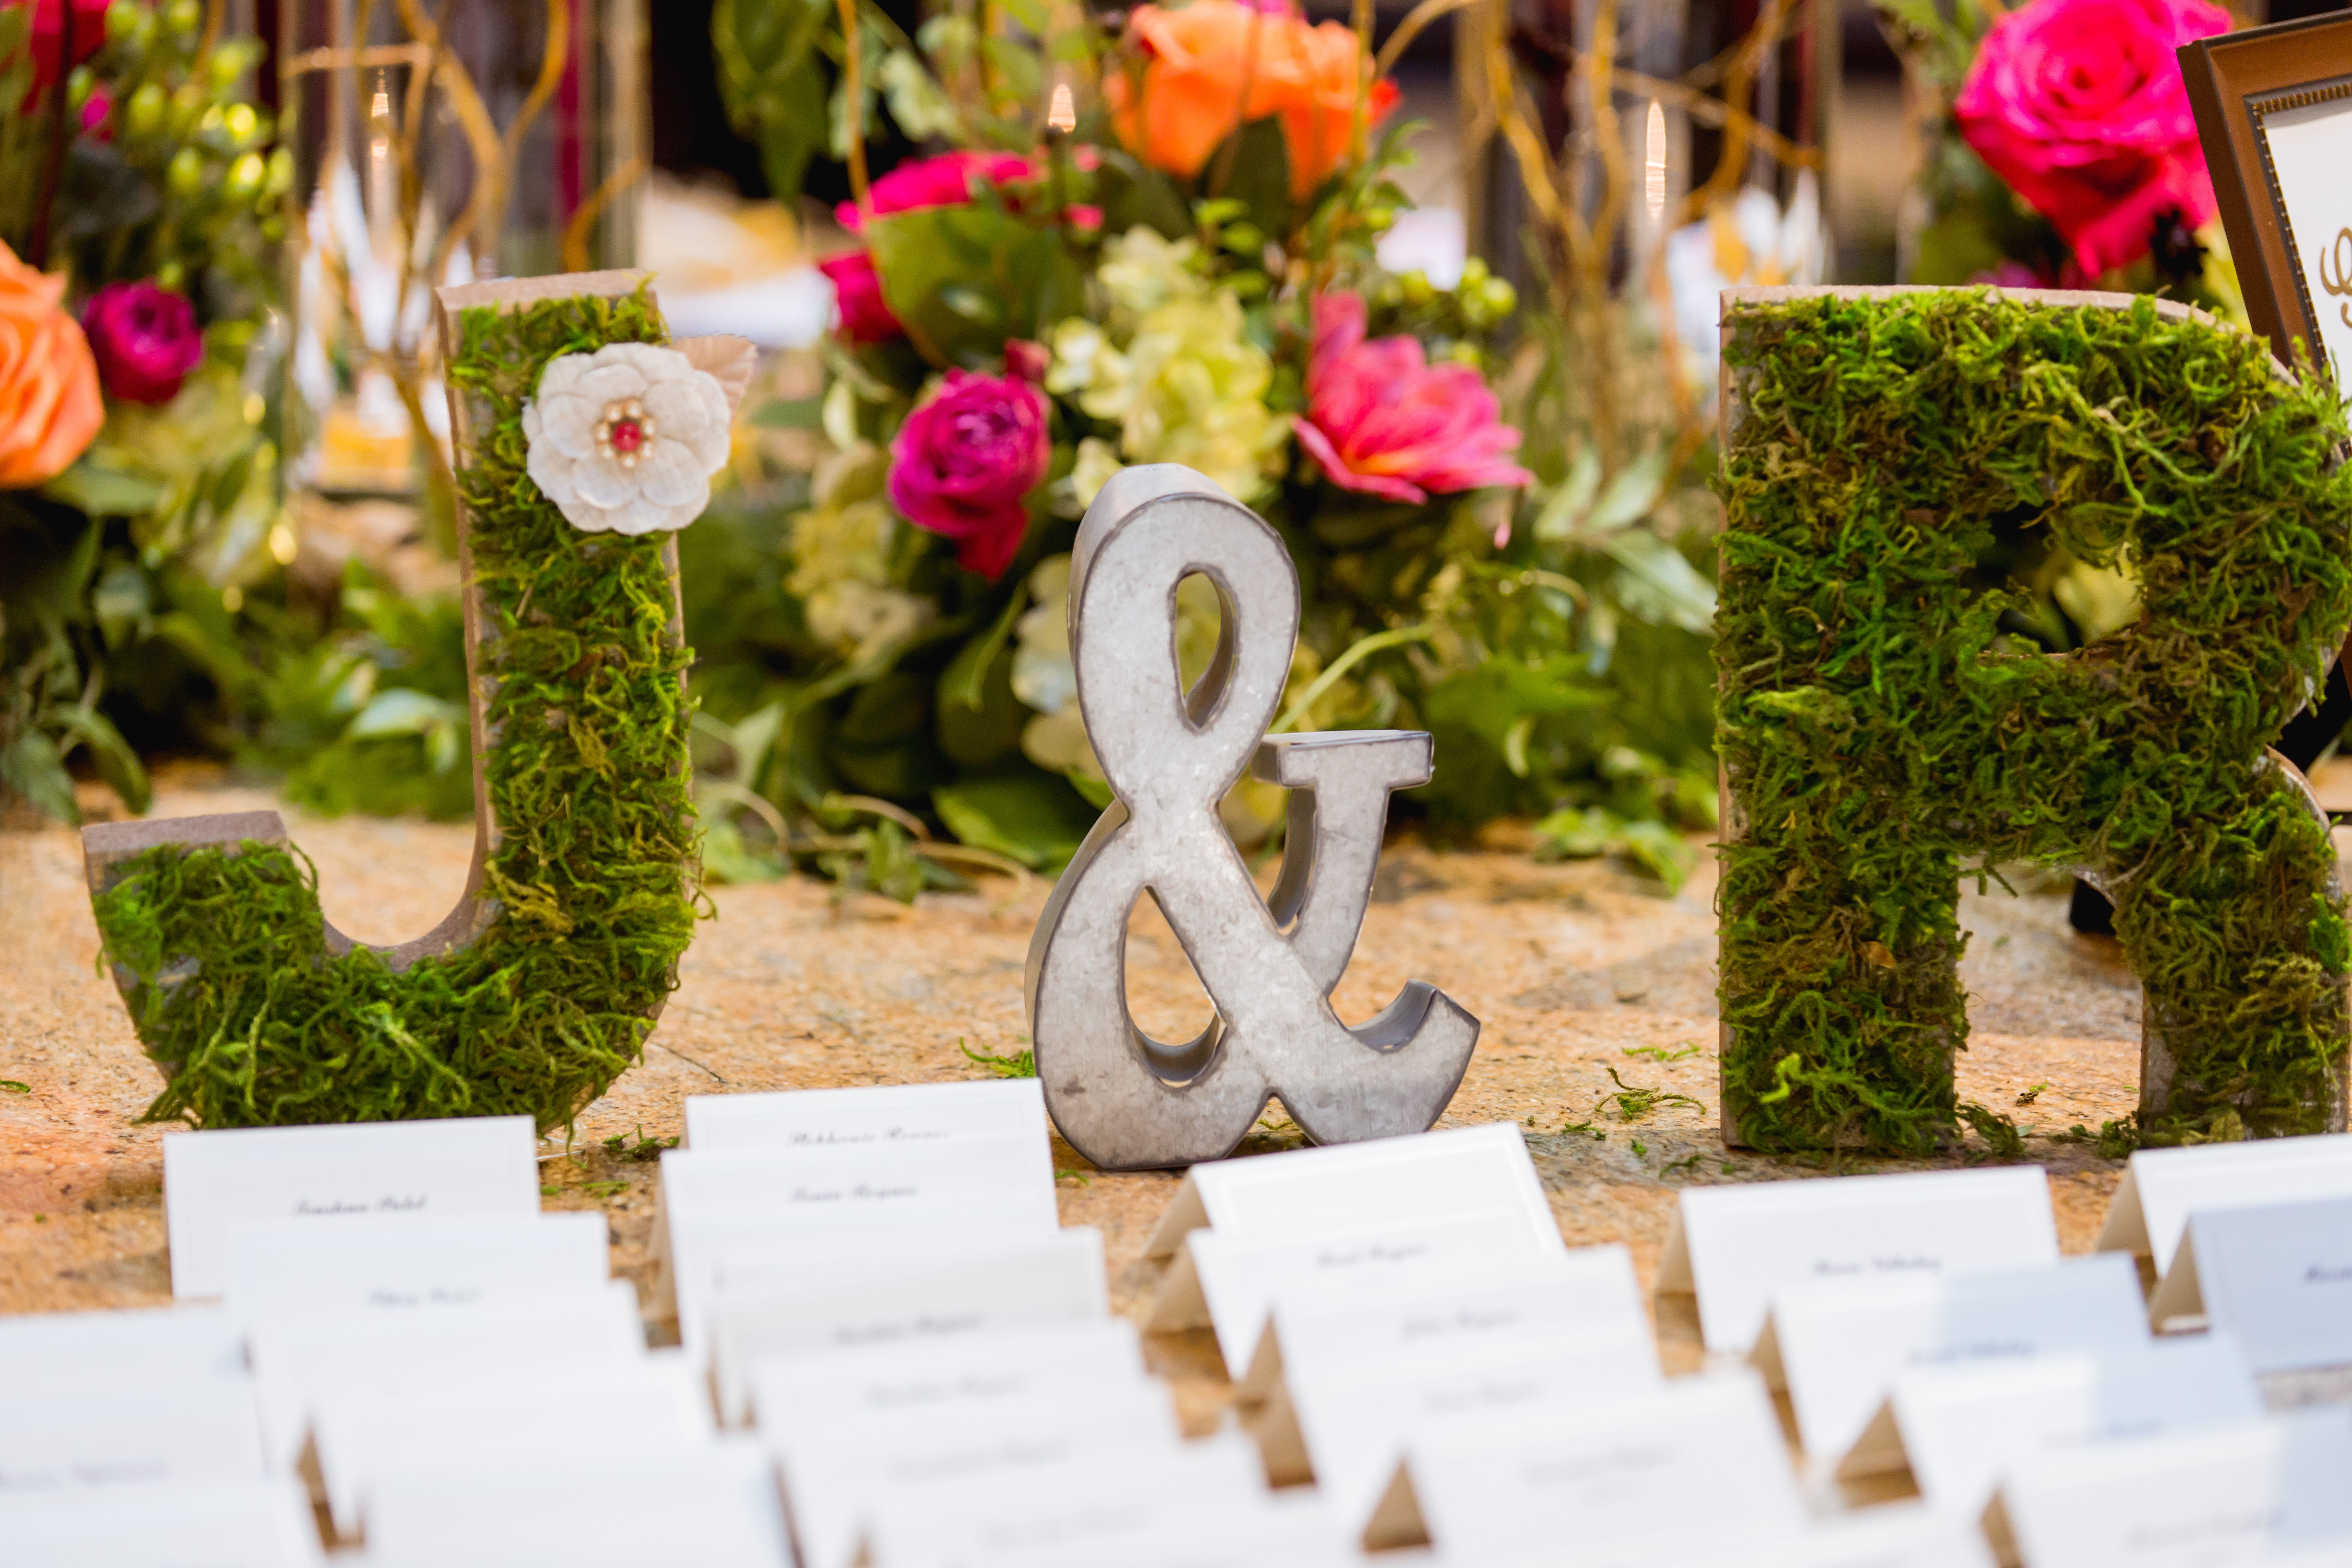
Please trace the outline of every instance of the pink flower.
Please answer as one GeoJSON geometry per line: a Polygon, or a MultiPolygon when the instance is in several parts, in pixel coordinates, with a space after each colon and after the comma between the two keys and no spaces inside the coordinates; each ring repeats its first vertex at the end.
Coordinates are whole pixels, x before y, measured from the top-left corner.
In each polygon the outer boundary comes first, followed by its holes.
{"type": "Polygon", "coordinates": [[[895,437],[887,487],[891,504],[916,527],[959,542],[959,562],[992,581],[1002,576],[1019,549],[1029,521],[1024,497],[1045,478],[1050,459],[1047,402],[1039,388],[1019,378],[949,370],[936,395],[911,412],[895,437]]]}
{"type": "MultiPolygon", "coordinates": [[[[875,216],[936,207],[963,205],[971,199],[971,181],[977,176],[994,185],[1030,176],[1034,167],[1028,159],[1021,155],[959,151],[902,163],[871,183],[868,191],[868,206],[875,216]]],[[[862,232],[866,216],[854,202],[843,202],[835,208],[837,220],[853,233],[862,232]]]]}
{"type": "Polygon", "coordinates": [[[820,261],[817,267],[835,285],[839,331],[851,343],[861,346],[887,341],[902,335],[904,329],[886,302],[878,276],[868,252],[861,249],[820,261]]]}
{"type": "Polygon", "coordinates": [[[2191,229],[2210,222],[2217,206],[2175,50],[2184,43],[2230,30],[2230,13],[2203,0],[2033,0],[1999,18],[1987,32],[1953,108],[1962,136],[1997,174],[2056,226],[2085,278],[2128,264],[2147,252],[2158,216],[2177,209],[2191,229]]]}
{"type": "MultiPolygon", "coordinates": [[[[44,90],[98,50],[105,43],[108,0],[71,0],[73,38],[70,58],[63,58],[67,5],[64,0],[30,0],[32,14],[28,38],[33,77],[24,105],[29,108],[44,90]]],[[[0,9],[16,8],[27,0],[0,0],[0,9]]]]}
{"type": "Polygon", "coordinates": [[[1347,489],[1419,505],[1430,493],[1528,485],[1534,477],[1508,458],[1523,439],[1519,432],[1499,421],[1499,403],[1475,370],[1464,365],[1427,365],[1420,342],[1405,335],[1365,342],[1367,310],[1361,297],[1350,292],[1330,292],[1315,300],[1315,336],[1307,379],[1308,407],[1305,418],[1293,418],[1297,436],[1330,480],[1347,489]]]}
{"type": "MultiPolygon", "coordinates": [[[[870,184],[867,203],[874,216],[964,204],[971,200],[971,181],[977,176],[995,184],[1027,176],[1033,170],[1028,159],[1012,154],[957,152],[900,164],[870,184]]],[[[820,261],[819,268],[835,285],[840,332],[852,343],[860,346],[890,341],[904,334],[904,327],[888,307],[869,252],[862,250],[820,261]]],[[[836,205],[835,218],[852,233],[861,233],[867,216],[852,201],[836,205]]]]}
{"type": "Polygon", "coordinates": [[[82,321],[105,391],[112,397],[146,404],[168,403],[201,361],[205,346],[188,298],[147,280],[109,283],[93,294],[83,309],[82,321]]]}

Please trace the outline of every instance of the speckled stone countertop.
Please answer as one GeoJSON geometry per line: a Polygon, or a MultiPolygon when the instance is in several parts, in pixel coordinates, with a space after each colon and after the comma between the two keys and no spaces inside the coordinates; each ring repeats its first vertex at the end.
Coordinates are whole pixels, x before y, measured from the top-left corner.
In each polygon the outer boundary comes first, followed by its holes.
{"type": "MultiPolygon", "coordinates": [[[[1335,996],[1343,1017],[1368,1017],[1416,976],[1438,984],[1484,1020],[1484,1036],[1445,1125],[1509,1120],[1522,1126],[1568,1242],[1624,1241],[1646,1280],[1654,1278],[1681,1185],[1895,1168],[1892,1162],[1776,1159],[1726,1151],[1716,1130],[1713,873],[1706,867],[1673,898],[1601,862],[1541,866],[1507,827],[1472,849],[1434,850],[1408,837],[1391,841],[1355,959],[1335,996]],[[1622,1083],[1685,1096],[1630,1124],[1596,1106],[1615,1090],[1622,1083]],[[1562,1131],[1590,1121],[1604,1135],[1562,1131]]],[[[1045,885],[988,878],[971,893],[926,895],[914,908],[799,878],[712,891],[719,918],[701,929],[643,1062],[542,1151],[549,1209],[602,1208],[610,1218],[615,1271],[647,1285],[656,1166],[608,1153],[605,1139],[676,1136],[686,1095],[968,1078],[982,1072],[963,1052],[1013,1054],[1024,1046],[1023,959],[1045,885]]],[[[0,1092],[0,1312],[158,1303],[168,1294],[158,1128],[134,1124],[159,1085],[110,981],[101,975],[77,838],[68,828],[16,824],[0,838],[0,1076],[30,1090],[0,1092]]],[[[2139,993],[2114,942],[2074,934],[2057,889],[1963,898],[1974,1038],[1959,1067],[1961,1095],[2006,1110],[2029,1129],[2028,1155],[2049,1167],[2064,1248],[2090,1248],[2122,1166],[2047,1135],[2125,1114],[2136,1102],[2139,993]]],[[[471,825],[289,816],[292,837],[317,863],[328,917],[361,940],[399,942],[430,928],[463,886],[471,825]]],[[[1055,1140],[1063,1221],[1103,1229],[1116,1310],[1141,1317],[1161,1269],[1141,1255],[1176,1178],[1098,1173],[1055,1140]]],[[[1171,934],[1146,901],[1131,932],[1129,985],[1139,1021],[1160,1037],[1183,1037],[1206,1021],[1209,1006],[1171,934]]],[[[1208,1334],[1154,1337],[1153,1359],[1177,1384],[1189,1426],[1211,1424],[1226,1395],[1208,1334]]],[[[164,783],[156,816],[273,806],[271,796],[183,773],[164,783]]],[[[1696,1324],[1669,1312],[1658,1325],[1669,1372],[1700,1364],[1696,1324]]],[[[1248,1151],[1295,1147],[1299,1138],[1276,1110],[1248,1151]]],[[[1936,1164],[1983,1158],[1973,1139],[1936,1164]]]]}

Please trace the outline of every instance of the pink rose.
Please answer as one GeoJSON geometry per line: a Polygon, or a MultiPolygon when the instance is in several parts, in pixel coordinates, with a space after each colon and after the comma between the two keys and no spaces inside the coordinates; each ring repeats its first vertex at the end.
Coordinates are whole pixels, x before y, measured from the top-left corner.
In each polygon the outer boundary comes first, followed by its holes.
{"type": "MultiPolygon", "coordinates": [[[[960,205],[971,200],[971,181],[977,176],[994,185],[1030,176],[1034,167],[1027,158],[1015,154],[958,151],[901,163],[873,182],[868,188],[868,206],[876,216],[942,206],[960,205]]],[[[861,232],[866,217],[855,202],[843,202],[835,208],[837,220],[853,233],[861,232]]]]}
{"type": "MultiPolygon", "coordinates": [[[[1033,171],[1029,160],[1013,154],[957,152],[900,164],[870,184],[867,202],[874,216],[969,203],[971,179],[979,176],[995,184],[1027,176],[1033,171]]],[[[835,284],[840,331],[851,343],[862,346],[901,337],[905,330],[887,305],[869,252],[861,250],[819,262],[819,268],[835,284]]],[[[836,205],[835,218],[852,233],[861,233],[867,216],[852,201],[836,205]]]]}
{"type": "Polygon", "coordinates": [[[162,288],[151,280],[109,283],[93,294],[83,309],[82,321],[105,391],[115,398],[147,404],[170,402],[203,358],[204,344],[192,305],[185,296],[162,288]]]}
{"type": "Polygon", "coordinates": [[[1992,23],[1953,107],[1961,135],[1998,174],[2057,227],[2086,279],[2127,264],[2147,253],[2158,216],[2177,209],[2192,230],[2212,220],[2216,204],[2175,49],[2184,43],[2230,30],[2230,13],[2203,0],[2032,0],[1992,23]]]}
{"type": "Polygon", "coordinates": [[[1534,477],[1508,458],[1523,437],[1499,420],[1499,403],[1475,370],[1465,365],[1427,365],[1420,342],[1405,335],[1365,342],[1367,310],[1360,295],[1331,291],[1315,300],[1315,336],[1307,379],[1308,407],[1305,417],[1293,419],[1297,436],[1330,480],[1344,489],[1419,505],[1432,493],[1529,484],[1534,477]]]}
{"type": "MultiPolygon", "coordinates": [[[[65,57],[64,45],[68,6],[64,0],[30,0],[32,10],[28,43],[34,76],[24,104],[28,109],[44,90],[97,51],[106,41],[106,15],[109,0],[71,0],[73,38],[69,59],[65,57]]],[[[26,0],[0,0],[0,9],[16,8],[26,0]]]]}
{"type": "Polygon", "coordinates": [[[1024,498],[1045,479],[1051,459],[1047,402],[1039,388],[1019,378],[949,370],[937,395],[910,413],[894,440],[887,489],[893,506],[916,527],[958,542],[961,564],[993,581],[1002,576],[1020,547],[1029,521],[1024,498]]]}
{"type": "Polygon", "coordinates": [[[819,268],[835,285],[839,332],[852,343],[859,346],[888,341],[902,335],[904,328],[886,303],[878,275],[868,252],[860,249],[818,262],[819,268]]]}

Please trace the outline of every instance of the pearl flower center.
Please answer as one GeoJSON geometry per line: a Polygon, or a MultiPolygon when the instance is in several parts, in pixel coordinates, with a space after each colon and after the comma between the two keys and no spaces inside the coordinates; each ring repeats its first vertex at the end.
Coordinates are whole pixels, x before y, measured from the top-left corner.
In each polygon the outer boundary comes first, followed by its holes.
{"type": "Polygon", "coordinates": [[[626,469],[633,469],[657,433],[656,421],[646,411],[641,400],[634,397],[607,403],[593,433],[600,455],[626,469]]]}

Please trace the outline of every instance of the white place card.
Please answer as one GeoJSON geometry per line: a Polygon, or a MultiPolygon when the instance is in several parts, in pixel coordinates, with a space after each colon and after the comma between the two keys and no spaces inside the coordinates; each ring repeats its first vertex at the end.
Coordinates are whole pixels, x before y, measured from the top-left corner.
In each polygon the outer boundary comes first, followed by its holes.
{"type": "Polygon", "coordinates": [[[2351,1534],[2352,1413],[2336,1409],[2297,1412],[2237,1426],[2053,1452],[2008,1474],[1985,1513],[1985,1530],[2002,1559],[2030,1568],[2207,1568],[2259,1562],[2351,1534]]]}
{"type": "MultiPolygon", "coordinates": [[[[1055,1547],[1022,1546],[1016,1568],[1103,1568],[1108,1552],[1116,1551],[1118,1568],[1234,1568],[1235,1564],[1277,1565],[1281,1568],[1363,1568],[1368,1560],[1349,1542],[1309,1492],[1276,1493],[1264,1499],[1245,1498],[1219,1506],[1197,1507],[1121,1531],[1113,1538],[1073,1538],[1055,1547]]],[[[1417,1568],[1408,1561],[1418,1554],[1405,1552],[1382,1559],[1383,1568],[1417,1568]]],[[[990,1563],[991,1556],[958,1554],[950,1561],[990,1563]]]]}
{"type": "Polygon", "coordinates": [[[671,1233],[669,1271],[681,1343],[697,1361],[708,1361],[710,1305],[727,1292],[783,1290],[837,1281],[853,1270],[898,1265],[909,1258],[944,1261],[1050,1237],[1058,1231],[1023,1205],[997,1206],[984,1193],[939,1204],[891,1220],[828,1214],[799,1218],[732,1212],[683,1216],[671,1233]]]}
{"type": "Polygon", "coordinates": [[[498,1465],[465,1464],[386,1470],[374,1479],[369,1508],[368,1568],[511,1568],[518,1563],[560,1563],[607,1568],[631,1563],[692,1564],[694,1568],[786,1568],[791,1561],[770,1458],[754,1443],[721,1438],[706,1447],[637,1453],[618,1441],[599,1457],[571,1455],[545,1461],[525,1452],[498,1465]]]}
{"type": "MultiPolygon", "coordinates": [[[[1740,1543],[1738,1568],[1993,1568],[1995,1559],[1974,1517],[1957,1517],[1917,1504],[1887,1504],[1826,1520],[1800,1533],[1740,1543]]],[[[1654,1568],[1723,1568],[1727,1554],[1718,1547],[1659,1562],[1654,1568]]]]}
{"type": "Polygon", "coordinates": [[[759,1360],[749,1370],[749,1407],[724,1412],[730,1421],[755,1420],[766,1432],[926,1411],[970,1402],[1024,1397],[1052,1388],[1085,1388],[1140,1382],[1147,1376],[1139,1332],[1126,1319],[1110,1319],[1096,1322],[1057,1322],[910,1342],[899,1342],[759,1360]]]}
{"type": "Polygon", "coordinates": [[[995,1228],[1025,1227],[1043,1234],[1059,1226],[1049,1145],[1026,1134],[996,1134],[904,1147],[856,1145],[667,1151],[661,1160],[662,1205],[655,1240],[657,1307],[678,1311],[684,1336],[693,1314],[679,1302],[700,1288],[704,1262],[683,1254],[684,1232],[692,1226],[728,1220],[767,1224],[780,1238],[799,1226],[863,1227],[936,1223],[962,1226],[986,1218],[995,1228]]]}
{"type": "Polygon", "coordinates": [[[573,1454],[591,1459],[611,1451],[616,1434],[625,1434],[630,1452],[708,1444],[716,1434],[703,1382],[675,1352],[656,1352],[637,1361],[582,1365],[557,1382],[543,1378],[390,1394],[373,1388],[337,1388],[321,1398],[312,1415],[313,1458],[338,1532],[356,1538],[364,1529],[373,1478],[386,1471],[468,1465],[495,1468],[518,1454],[541,1463],[573,1454]]]}
{"type": "Polygon", "coordinates": [[[802,1568],[849,1568],[891,1492],[918,1492],[935,1483],[992,1476],[1002,1490],[1017,1490],[1040,1471],[1090,1461],[1109,1451],[1123,1452],[1137,1468],[1149,1472],[1178,1449],[1181,1438],[1170,1389],[1157,1382],[1133,1379],[1087,1389],[1063,1384],[999,1399],[963,1402],[911,1417],[893,1413],[760,1431],[760,1438],[776,1457],[786,1488],[802,1568]]]}
{"type": "Polygon", "coordinates": [[[1369,1521],[1415,1432],[1449,1422],[1520,1426],[1555,1412],[1626,1400],[1661,1388],[1652,1335],[1646,1323],[1591,1330],[1442,1357],[1409,1357],[1391,1364],[1323,1365],[1312,1358],[1291,1360],[1283,1384],[1248,1426],[1261,1444],[1272,1480],[1313,1479],[1336,1515],[1358,1530],[1369,1521]]]}
{"type": "Polygon", "coordinates": [[[237,1227],[227,1303],[239,1318],[473,1305],[504,1297],[598,1291],[609,1278],[608,1221],[600,1211],[453,1219],[412,1225],[362,1224],[328,1229],[280,1223],[237,1227]]]}
{"type": "Polygon", "coordinates": [[[2168,1272],[2191,1212],[2352,1195],[2352,1135],[2319,1135],[2136,1151],[2110,1205],[2096,1247],[2149,1257],[2159,1278],[2168,1272]]]}
{"type": "Polygon", "coordinates": [[[1774,1291],[1801,1280],[2023,1268],[2056,1263],[2059,1253],[2046,1174],[2039,1167],[2002,1167],[1684,1188],[1656,1286],[1659,1294],[1696,1294],[1705,1345],[1711,1352],[1748,1352],[1760,1335],[1774,1291]]]}
{"type": "Polygon", "coordinates": [[[1582,1405],[1514,1423],[1470,1420],[1433,1426],[1415,1435],[1365,1534],[1365,1545],[1373,1549],[1427,1540],[1446,1563],[1504,1563],[1572,1542],[1580,1568],[1608,1568],[1684,1552],[1797,1532],[1807,1519],[1769,1395],[1755,1373],[1672,1380],[1657,1391],[1630,1399],[1582,1405]]]}
{"type": "Polygon", "coordinates": [[[1244,1406],[1263,1400],[1284,1380],[1291,1345],[1312,1364],[1307,1374],[1319,1380],[1399,1363],[1483,1355],[1503,1348],[1623,1331],[1651,1332],[1631,1254],[1622,1245],[1578,1247],[1524,1265],[1455,1272],[1425,1290],[1402,1290],[1369,1297],[1345,1289],[1328,1293],[1289,1292],[1277,1300],[1236,1396],[1244,1406]]]}
{"type": "Polygon", "coordinates": [[[427,1222],[464,1216],[529,1215],[541,1212],[535,1131],[528,1116],[191,1131],[163,1138],[166,1215],[173,1293],[181,1298],[222,1296],[231,1285],[236,1228],[245,1223],[301,1222],[325,1228],[357,1223],[427,1222]]]}
{"type": "Polygon", "coordinates": [[[306,1498],[291,1481],[250,1481],[240,1483],[168,1483],[123,1489],[79,1489],[69,1491],[0,1497],[0,1542],[8,1568],[315,1568],[325,1560],[306,1498]]]}
{"type": "Polygon", "coordinates": [[[6,1370],[0,1392],[12,1398],[63,1397],[119,1392],[137,1393],[169,1384],[228,1378],[242,1384],[249,1371],[242,1326],[216,1304],[130,1310],[0,1315],[0,1367],[6,1370]]]}
{"type": "Polygon", "coordinates": [[[1450,1213],[1498,1209],[1517,1212],[1532,1237],[1549,1237],[1551,1247],[1562,1248],[1555,1221],[1517,1124],[1496,1123],[1402,1137],[1214,1162],[1191,1167],[1146,1250],[1149,1258],[1171,1257],[1188,1232],[1207,1226],[1235,1240],[1358,1226],[1415,1220],[1450,1213]]]}
{"type": "Polygon", "coordinates": [[[2180,1245],[2149,1306],[2159,1325],[2199,1318],[2236,1339],[2257,1373],[2352,1363],[2352,1196],[2191,1213],[2180,1245]]]}
{"type": "Polygon", "coordinates": [[[1180,1521],[1223,1512],[1257,1514],[1266,1505],[1255,1447],[1240,1434],[1231,1433],[1150,1451],[1103,1447],[1091,1454],[1066,1449],[1060,1462],[931,1478],[890,1486],[876,1496],[866,1541],[874,1562],[893,1568],[1024,1568],[1033,1558],[1090,1548],[1097,1563],[1125,1564],[1131,1550],[1177,1528],[1180,1521]]]}
{"type": "Polygon", "coordinates": [[[472,1307],[256,1321],[249,1331],[268,1453],[274,1468],[292,1464],[308,1435],[310,1411],[322,1402],[373,1390],[387,1397],[534,1380],[553,1385],[588,1367],[641,1359],[646,1344],[633,1284],[614,1279],[590,1296],[522,1299],[472,1307]]]}
{"type": "Polygon", "coordinates": [[[2033,1268],[1952,1275],[1887,1275],[1799,1282],[1776,1291],[1765,1330],[1750,1357],[1771,1387],[1787,1390],[1806,1453],[1832,1458],[1846,1452],[1868,1424],[1897,1375],[1909,1366],[2135,1346],[2149,1337],[2137,1274],[2129,1259],[2109,1253],[2033,1268]]]}
{"type": "Polygon", "coordinates": [[[262,1481],[268,1476],[253,1387],[245,1377],[167,1382],[150,1391],[90,1392],[19,1399],[7,1384],[0,1384],[0,1497],[65,1488],[172,1482],[212,1484],[262,1481]]]}
{"type": "Polygon", "coordinates": [[[1914,1368],[1898,1375],[1879,1412],[1839,1465],[1839,1476],[1848,1479],[1907,1471],[1920,1493],[1937,1506],[1970,1512],[1979,1510],[2003,1476],[2053,1451],[2245,1423],[2262,1415],[2262,1401],[2241,1353],[2224,1338],[2158,1342],[2100,1355],[2077,1352],[1914,1368]]]}
{"type": "Polygon", "coordinates": [[[1040,1081],[1034,1078],[690,1097],[685,1100],[686,1147],[697,1152],[742,1148],[913,1147],[977,1137],[1017,1135],[1049,1152],[1050,1134],[1040,1081]]]}
{"type": "Polygon", "coordinates": [[[1147,1327],[1157,1332],[1213,1325],[1230,1376],[1245,1373],[1275,1301],[1288,1293],[1415,1291],[1450,1276],[1534,1262],[1560,1255],[1555,1230],[1550,1246],[1530,1235],[1523,1215],[1516,1210],[1488,1209],[1263,1237],[1238,1237],[1208,1228],[1192,1231],[1161,1287],[1147,1327]]]}
{"type": "Polygon", "coordinates": [[[712,1310],[712,1372],[721,1410],[740,1410],[747,1397],[750,1370],[763,1359],[870,1345],[906,1344],[1040,1324],[1098,1322],[1108,1317],[1108,1285],[1100,1232],[1090,1228],[1073,1228],[1004,1247],[948,1259],[906,1258],[828,1283],[812,1282],[796,1289],[735,1292],[721,1297],[712,1310]]]}

